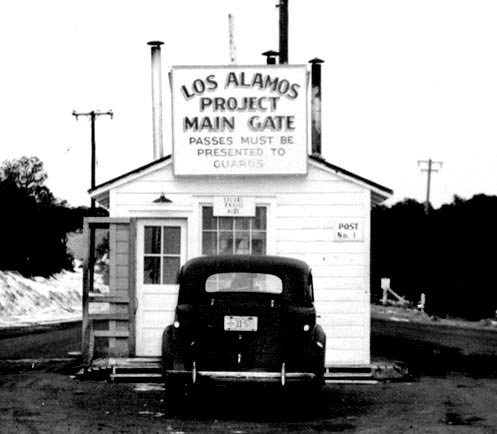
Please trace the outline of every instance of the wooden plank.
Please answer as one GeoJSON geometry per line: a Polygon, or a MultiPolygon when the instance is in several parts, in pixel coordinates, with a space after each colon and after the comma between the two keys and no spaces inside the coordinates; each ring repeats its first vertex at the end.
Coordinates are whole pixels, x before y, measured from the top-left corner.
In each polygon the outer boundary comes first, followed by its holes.
{"type": "Polygon", "coordinates": [[[127,296],[90,296],[89,298],[89,302],[92,303],[110,303],[125,304],[129,303],[129,297],[127,296]]]}
{"type": "Polygon", "coordinates": [[[104,313],[102,314],[90,314],[89,317],[90,320],[98,321],[115,320],[128,320],[129,318],[127,313],[104,313]]]}
{"type": "MultiPolygon", "coordinates": [[[[112,334],[112,336],[107,336],[108,342],[108,346],[110,355],[116,355],[115,351],[116,343],[115,332],[116,334],[116,324],[115,320],[111,320],[110,322],[109,320],[109,328],[108,332],[112,334]]],[[[115,315],[115,310],[116,305],[110,305],[111,313],[115,315]]]]}
{"type": "MultiPolygon", "coordinates": [[[[88,249],[83,260],[83,267],[82,310],[82,336],[81,349],[83,356],[83,363],[88,365],[91,361],[92,353],[90,346],[91,342],[91,332],[89,316],[89,294],[93,286],[93,282],[90,282],[89,277],[89,260],[90,254],[89,250],[90,242],[88,242],[88,249]]],[[[83,233],[88,241],[91,236],[91,230],[89,224],[86,219],[84,219],[83,228],[83,233]]]]}
{"type": "Polygon", "coordinates": [[[283,219],[287,216],[294,219],[302,217],[309,217],[318,216],[321,218],[327,218],[329,219],[347,217],[362,217],[364,213],[364,207],[360,202],[358,203],[347,205],[329,205],[328,203],[324,204],[314,204],[310,203],[304,206],[300,205],[278,205],[278,209],[279,219],[283,219]]]}
{"type": "Polygon", "coordinates": [[[129,227],[129,261],[128,284],[130,302],[128,306],[129,310],[129,338],[128,343],[130,356],[136,355],[136,338],[135,334],[136,326],[135,318],[137,306],[136,305],[136,283],[137,251],[136,253],[137,247],[136,245],[137,241],[137,219],[132,217],[129,227]]]}
{"type": "Polygon", "coordinates": [[[121,242],[125,243],[125,244],[128,249],[129,237],[129,230],[127,230],[126,226],[119,225],[119,227],[117,229],[117,238],[116,236],[117,242],[121,242]]]}
{"type": "Polygon", "coordinates": [[[315,265],[311,264],[312,266],[313,274],[316,278],[321,277],[358,277],[358,278],[363,276],[365,272],[365,266],[361,265],[315,265]]]}
{"type": "Polygon", "coordinates": [[[319,312],[327,312],[327,315],[342,314],[360,314],[369,313],[369,304],[367,304],[363,297],[361,300],[354,300],[350,302],[341,301],[340,303],[324,301],[319,301],[315,303],[319,306],[319,312]]]}
{"type": "Polygon", "coordinates": [[[95,330],[94,332],[94,336],[97,337],[105,337],[122,338],[129,337],[129,333],[128,331],[120,330],[95,330]]]}
{"type": "Polygon", "coordinates": [[[299,256],[307,254],[326,254],[330,255],[342,253],[356,253],[360,254],[365,252],[365,244],[361,242],[337,243],[330,239],[327,240],[317,241],[310,243],[303,241],[287,240],[289,241],[277,240],[277,249],[279,253],[294,256],[299,256]]]}
{"type": "Polygon", "coordinates": [[[116,256],[117,258],[116,252],[117,226],[113,224],[109,226],[109,291],[111,295],[115,295],[117,288],[117,265],[116,256]]]}
{"type": "Polygon", "coordinates": [[[316,303],[326,302],[338,304],[341,303],[357,303],[358,301],[363,302],[366,295],[365,290],[355,289],[340,289],[334,290],[322,289],[314,285],[314,291],[315,299],[316,303]]]}
{"type": "Polygon", "coordinates": [[[347,349],[347,347],[343,345],[332,348],[327,346],[325,361],[325,365],[335,365],[339,364],[343,365],[352,364],[367,364],[371,361],[364,356],[364,352],[361,344],[353,349],[347,349]]]}
{"type": "Polygon", "coordinates": [[[329,192],[325,193],[321,192],[310,192],[294,194],[281,194],[278,198],[278,205],[284,206],[287,205],[303,205],[305,206],[309,204],[322,205],[324,204],[336,206],[345,205],[356,205],[362,203],[362,196],[363,192],[359,190],[360,191],[345,191],[329,192]]]}
{"type": "Polygon", "coordinates": [[[122,292],[128,292],[129,284],[129,274],[128,276],[122,277],[120,276],[115,279],[115,291],[117,292],[121,291],[122,292]]]}
{"type": "Polygon", "coordinates": [[[366,291],[368,287],[365,286],[363,277],[344,277],[340,278],[334,277],[318,277],[314,276],[314,285],[315,291],[338,291],[361,290],[366,291]]]}
{"type": "Polygon", "coordinates": [[[126,268],[129,267],[129,261],[128,252],[116,252],[116,265],[119,266],[125,266],[126,268]]]}
{"type": "Polygon", "coordinates": [[[322,254],[318,253],[307,252],[304,254],[298,256],[312,267],[317,266],[336,266],[340,265],[344,266],[351,265],[365,265],[366,259],[364,253],[358,252],[335,252],[322,254]]]}
{"type": "Polygon", "coordinates": [[[88,349],[86,355],[86,360],[84,357],[83,362],[85,365],[89,365],[93,359],[94,353],[94,345],[95,339],[94,334],[93,325],[90,321],[89,332],[88,349]]]}

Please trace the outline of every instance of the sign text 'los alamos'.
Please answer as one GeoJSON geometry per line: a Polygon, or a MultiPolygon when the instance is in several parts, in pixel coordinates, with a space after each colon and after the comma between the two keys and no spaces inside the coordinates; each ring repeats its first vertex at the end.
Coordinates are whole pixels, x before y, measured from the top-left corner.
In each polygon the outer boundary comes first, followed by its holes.
{"type": "Polygon", "coordinates": [[[172,71],[173,119],[173,148],[174,170],[176,175],[244,175],[305,174],[307,170],[307,71],[305,66],[286,65],[282,66],[271,65],[265,66],[174,67],[172,71]]]}

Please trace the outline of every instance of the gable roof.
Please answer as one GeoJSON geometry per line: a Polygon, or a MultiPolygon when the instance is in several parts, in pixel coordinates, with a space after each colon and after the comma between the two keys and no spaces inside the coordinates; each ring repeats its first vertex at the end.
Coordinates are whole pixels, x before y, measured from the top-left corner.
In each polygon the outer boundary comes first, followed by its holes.
{"type": "MultiPolygon", "coordinates": [[[[168,165],[172,162],[172,156],[168,155],[159,159],[109,180],[87,191],[91,197],[99,201],[102,205],[107,206],[108,202],[109,191],[113,188],[123,184],[129,182],[146,174],[157,170],[168,165]]],[[[337,175],[347,179],[352,182],[359,184],[372,191],[373,204],[378,204],[385,200],[393,194],[393,190],[376,183],[328,162],[319,155],[309,155],[309,161],[314,163],[314,164],[332,172],[337,175]]]]}

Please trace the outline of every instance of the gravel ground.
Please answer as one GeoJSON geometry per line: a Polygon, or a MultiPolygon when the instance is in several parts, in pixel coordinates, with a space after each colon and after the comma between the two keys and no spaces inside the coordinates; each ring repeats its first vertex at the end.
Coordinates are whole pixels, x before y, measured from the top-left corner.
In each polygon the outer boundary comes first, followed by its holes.
{"type": "Polygon", "coordinates": [[[315,401],[295,390],[283,394],[274,389],[252,388],[227,388],[203,391],[195,399],[196,409],[173,415],[164,403],[164,392],[157,388],[141,388],[134,384],[114,384],[103,381],[81,381],[70,377],[71,370],[67,363],[39,364],[38,368],[23,364],[0,364],[0,433],[215,433],[313,433],[336,432],[379,433],[497,433],[497,378],[476,378],[459,374],[450,374],[443,377],[423,376],[406,381],[368,385],[329,385],[324,388],[319,400],[315,401]]]}

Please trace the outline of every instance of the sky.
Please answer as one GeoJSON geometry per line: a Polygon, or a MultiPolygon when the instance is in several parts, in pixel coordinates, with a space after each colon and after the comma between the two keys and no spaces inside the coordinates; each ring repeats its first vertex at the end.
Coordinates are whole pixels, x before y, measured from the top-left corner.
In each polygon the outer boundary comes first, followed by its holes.
{"type": "MultiPolygon", "coordinates": [[[[417,163],[429,159],[444,163],[432,177],[431,198],[434,207],[451,202],[455,194],[467,200],[477,193],[497,195],[497,2],[492,0],[289,0],[289,63],[304,64],[316,57],[323,59],[322,72],[323,156],[332,163],[395,191],[391,203],[411,197],[421,202],[426,198],[427,175],[417,163]]],[[[112,110],[115,117],[100,116],[96,123],[97,161],[96,180],[98,184],[153,161],[150,49],[147,41],[162,40],[165,154],[171,153],[170,98],[166,75],[173,65],[221,65],[230,63],[228,14],[233,14],[237,64],[244,65],[264,64],[263,51],[278,50],[278,0],[143,0],[139,1],[117,0],[19,0],[0,3],[0,162],[31,155],[41,158],[48,173],[48,186],[56,196],[74,206],[90,204],[87,191],[90,186],[90,124],[88,118],[71,116],[73,111],[112,110]]]]}

